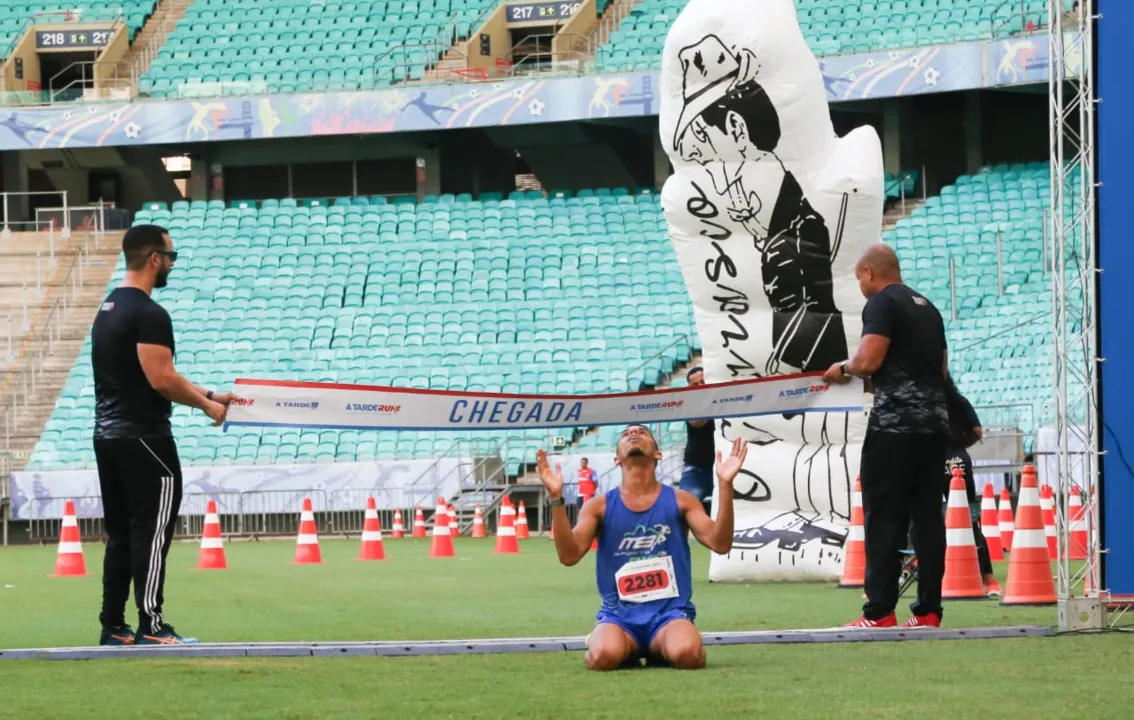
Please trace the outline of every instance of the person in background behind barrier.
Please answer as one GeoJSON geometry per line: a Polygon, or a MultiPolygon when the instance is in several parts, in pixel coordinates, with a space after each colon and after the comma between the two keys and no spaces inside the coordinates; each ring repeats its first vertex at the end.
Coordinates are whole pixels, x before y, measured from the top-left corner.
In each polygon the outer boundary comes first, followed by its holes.
{"type": "Polygon", "coordinates": [[[585,502],[594,497],[597,491],[597,475],[594,469],[589,467],[588,458],[582,458],[579,470],[577,474],[578,480],[578,495],[577,502],[580,508],[585,502]]]}
{"type": "MultiPolygon", "coordinates": [[[[687,437],[684,455],[684,468],[679,483],[679,489],[689,492],[702,503],[707,514],[711,514],[711,503],[714,486],[713,479],[713,469],[715,453],[715,422],[711,418],[687,421],[687,437]]],[[[703,368],[696,366],[687,371],[687,383],[689,387],[696,387],[705,385],[703,368]]]]}
{"type": "Polygon", "coordinates": [[[978,559],[986,593],[990,597],[997,598],[1002,596],[1002,590],[995,576],[986,539],[982,531],[980,520],[980,498],[976,491],[973,463],[967,449],[981,440],[983,432],[979,418],[970,402],[958,391],[950,376],[947,380],[950,415],[950,444],[945,465],[944,495],[947,501],[953,468],[962,468],[965,480],[967,500],[969,504],[978,559]]]}
{"type": "Polygon", "coordinates": [[[552,508],[553,534],[559,562],[570,567],[581,561],[597,537],[596,579],[602,603],[596,617],[597,623],[587,639],[585,661],[588,669],[604,671],[639,665],[642,658],[681,669],[702,669],[706,660],[701,636],[694,626],[696,612],[692,599],[691,557],[686,531],[715,553],[724,554],[731,550],[733,535],[732,482],[741,469],[748,445],[738,438],[727,458],[717,457],[717,476],[723,493],[715,522],[691,494],[660,483],[655,472],[662,455],[651,432],[642,425],[629,425],[620,436],[615,457],[622,471],[621,485],[585,504],[573,529],[564,508],[562,472],[553,471],[543,450],[537,452],[537,469],[552,508]]]}
{"type": "Polygon", "coordinates": [[[823,378],[831,383],[846,383],[852,375],[872,379],[874,403],[862,448],[860,469],[863,498],[866,562],[865,589],[867,597],[861,618],[847,626],[862,628],[895,627],[901,565],[900,552],[910,528],[919,565],[918,597],[906,627],[940,627],[946,538],[941,502],[940,474],[949,442],[950,425],[947,388],[947,346],[942,316],[929,300],[903,283],[896,253],[883,243],[868,248],[856,265],[855,274],[864,298],[862,339],[853,358],[829,367],[823,378]]]}
{"type": "Polygon", "coordinates": [[[201,409],[217,427],[225,421],[228,405],[236,398],[228,393],[214,393],[193,385],[174,369],[174,335],[170,315],[150,297],[154,288],[163,288],[178,256],[167,229],[154,225],[138,225],[128,230],[121,242],[127,270],[123,283],[106,297],[93,322],[91,356],[96,396],[94,448],[108,539],[104,556],[101,645],[183,644],[197,641],[181,637],[163,620],[162,609],[167,557],[179,511],[182,491],[181,466],[169,423],[173,402],[201,409]],[[125,608],[132,580],[139,619],[137,633],[125,621],[125,608]]]}

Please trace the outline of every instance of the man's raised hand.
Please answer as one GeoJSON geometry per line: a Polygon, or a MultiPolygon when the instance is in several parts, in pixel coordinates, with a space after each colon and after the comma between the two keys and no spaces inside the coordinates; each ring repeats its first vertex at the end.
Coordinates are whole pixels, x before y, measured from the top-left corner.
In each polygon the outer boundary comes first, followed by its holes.
{"type": "Polygon", "coordinates": [[[719,482],[723,484],[731,484],[743,466],[749,444],[741,438],[736,438],[733,443],[728,458],[722,458],[722,454],[718,451],[716,455],[717,474],[719,482]]]}
{"type": "Polygon", "coordinates": [[[554,471],[551,467],[546,452],[541,449],[537,451],[537,471],[542,484],[548,492],[553,498],[562,496],[563,490],[564,480],[560,464],[556,463],[554,471]]]}

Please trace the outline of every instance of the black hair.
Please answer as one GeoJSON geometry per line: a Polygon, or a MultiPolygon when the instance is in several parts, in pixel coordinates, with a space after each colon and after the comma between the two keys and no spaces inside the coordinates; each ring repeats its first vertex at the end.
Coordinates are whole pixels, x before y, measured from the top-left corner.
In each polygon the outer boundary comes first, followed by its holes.
{"type": "Polygon", "coordinates": [[[757,148],[765,152],[773,152],[777,146],[782,133],[777,111],[764,89],[758,82],[749,80],[739,84],[703,111],[700,116],[706,124],[714,127],[726,134],[730,134],[727,124],[727,117],[730,112],[735,112],[743,119],[749,139],[757,148]]]}
{"type": "Polygon", "coordinates": [[[703,368],[700,366],[694,366],[687,371],[686,376],[687,382],[693,374],[699,373],[703,373],[703,368]]]}
{"type": "Polygon", "coordinates": [[[164,236],[169,234],[168,230],[161,226],[150,224],[132,226],[125,234],[122,241],[122,250],[126,260],[127,269],[138,270],[144,267],[150,255],[156,251],[161,251],[165,249],[165,243],[164,236]]]}
{"type": "Polygon", "coordinates": [[[589,462],[588,458],[584,457],[580,459],[583,461],[581,462],[589,462]]]}

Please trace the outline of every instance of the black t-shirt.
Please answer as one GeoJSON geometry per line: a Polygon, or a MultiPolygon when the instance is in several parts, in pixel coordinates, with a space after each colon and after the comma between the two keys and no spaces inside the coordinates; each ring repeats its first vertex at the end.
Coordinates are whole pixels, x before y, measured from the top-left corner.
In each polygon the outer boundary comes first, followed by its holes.
{"type": "Polygon", "coordinates": [[[954,388],[950,381],[947,385],[947,394],[949,403],[950,441],[951,448],[964,449],[975,443],[976,439],[973,433],[977,427],[980,427],[980,420],[975,410],[969,401],[954,388]]]}
{"type": "Polygon", "coordinates": [[[948,434],[949,423],[943,365],[946,342],[943,321],[939,312],[926,297],[901,284],[892,284],[870,298],[863,309],[863,335],[879,335],[889,338],[890,344],[882,364],[872,377],[874,389],[874,405],[867,427],[876,431],[911,434],[948,434]]]}
{"type": "Polygon", "coordinates": [[[715,462],[715,424],[713,420],[709,420],[703,427],[694,427],[686,422],[687,434],[687,441],[684,454],[684,464],[703,469],[712,469],[715,462]]]}
{"type": "Polygon", "coordinates": [[[137,353],[137,344],[160,345],[174,350],[174,338],[171,320],[167,312],[144,292],[136,288],[117,288],[104,300],[95,319],[92,330],[92,360],[96,402],[94,436],[102,439],[166,436],[171,435],[170,422],[172,403],[151,387],[141,367],[137,353]]]}
{"type": "Polygon", "coordinates": [[[973,506],[977,501],[972,460],[967,451],[963,449],[951,449],[946,457],[943,491],[944,498],[947,501],[950,490],[953,469],[958,467],[962,470],[965,482],[965,490],[968,503],[973,506]]]}

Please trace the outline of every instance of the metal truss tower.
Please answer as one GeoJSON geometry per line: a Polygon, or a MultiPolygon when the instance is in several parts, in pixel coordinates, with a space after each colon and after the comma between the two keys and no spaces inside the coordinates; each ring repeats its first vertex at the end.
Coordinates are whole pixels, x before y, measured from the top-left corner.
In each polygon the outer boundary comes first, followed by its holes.
{"type": "Polygon", "coordinates": [[[1075,10],[1067,12],[1064,0],[1048,0],[1051,192],[1048,260],[1052,282],[1054,371],[1053,384],[1054,422],[1056,434],[1055,467],[1056,524],[1059,553],[1057,580],[1060,630],[1102,628],[1105,624],[1100,585],[1100,549],[1098,485],[1099,449],[1097,307],[1096,300],[1097,262],[1096,213],[1094,53],[1094,0],[1080,0],[1075,10]],[[1080,538],[1084,524],[1087,538],[1086,561],[1071,560],[1072,537],[1080,538]],[[1079,487],[1083,508],[1081,519],[1069,517],[1069,501],[1073,487],[1079,487]]]}

